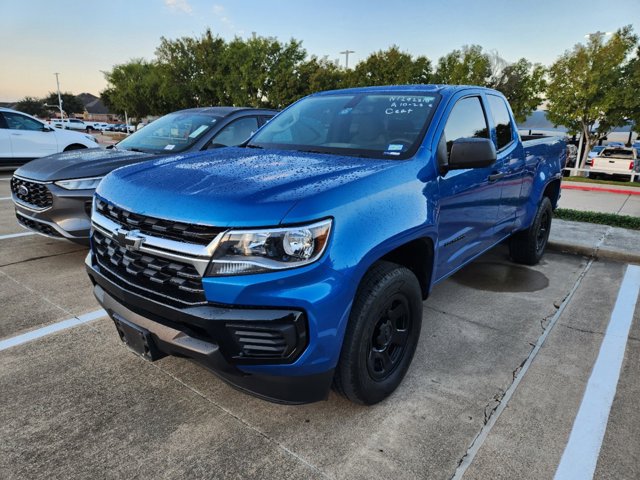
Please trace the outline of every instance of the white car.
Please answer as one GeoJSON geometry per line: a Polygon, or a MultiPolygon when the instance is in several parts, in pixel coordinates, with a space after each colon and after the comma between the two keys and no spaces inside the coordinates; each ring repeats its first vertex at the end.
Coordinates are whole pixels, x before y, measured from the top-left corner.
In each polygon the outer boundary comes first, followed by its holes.
{"type": "Polygon", "coordinates": [[[13,110],[5,108],[0,108],[0,168],[21,165],[33,159],[65,151],[78,149],[99,147],[97,140],[91,135],[60,129],[56,129],[29,115],[13,110]]]}
{"type": "Polygon", "coordinates": [[[49,124],[56,128],[61,128],[65,129],[87,131],[94,128],[93,127],[81,120],[73,118],[67,118],[63,119],[54,119],[50,120],[49,124]]]}

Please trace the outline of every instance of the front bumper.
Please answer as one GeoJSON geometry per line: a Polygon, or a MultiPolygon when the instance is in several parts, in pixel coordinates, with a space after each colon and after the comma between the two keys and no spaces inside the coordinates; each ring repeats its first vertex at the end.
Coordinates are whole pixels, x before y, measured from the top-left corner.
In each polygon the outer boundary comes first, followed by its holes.
{"type": "Polygon", "coordinates": [[[222,335],[217,338],[210,336],[203,337],[202,332],[215,332],[219,325],[234,322],[276,322],[304,316],[303,312],[286,309],[229,308],[209,304],[185,308],[177,308],[143,297],[116,284],[100,273],[99,268],[87,262],[87,271],[94,286],[94,294],[111,318],[120,317],[148,331],[157,347],[162,353],[189,358],[216,374],[235,387],[264,399],[280,403],[301,404],[326,399],[333,377],[333,369],[323,372],[304,375],[273,375],[266,373],[249,373],[242,370],[244,362],[231,354],[227,338],[222,335]]]}
{"type": "Polygon", "coordinates": [[[59,239],[65,239],[88,246],[91,223],[90,217],[91,211],[91,206],[94,190],[66,190],[49,182],[36,182],[45,184],[52,196],[52,205],[45,208],[39,208],[21,201],[14,193],[12,197],[15,207],[17,220],[20,225],[42,235],[59,239]]]}

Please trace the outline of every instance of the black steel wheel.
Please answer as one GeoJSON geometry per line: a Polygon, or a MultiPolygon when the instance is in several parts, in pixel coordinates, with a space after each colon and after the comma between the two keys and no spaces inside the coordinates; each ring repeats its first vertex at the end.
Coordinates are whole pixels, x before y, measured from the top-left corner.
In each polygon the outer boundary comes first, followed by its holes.
{"type": "Polygon", "coordinates": [[[509,243],[510,256],[515,262],[528,265],[534,265],[538,263],[543,255],[547,245],[551,227],[553,212],[551,201],[545,196],[541,201],[531,226],[527,229],[517,233],[512,236],[509,243]]]}
{"type": "Polygon", "coordinates": [[[336,391],[352,401],[363,404],[374,404],[389,396],[398,386],[404,377],[412,360],[420,334],[422,315],[422,299],[420,285],[414,274],[406,268],[390,262],[380,261],[373,266],[363,278],[355,298],[344,339],[340,358],[334,378],[334,387],[336,391]]]}

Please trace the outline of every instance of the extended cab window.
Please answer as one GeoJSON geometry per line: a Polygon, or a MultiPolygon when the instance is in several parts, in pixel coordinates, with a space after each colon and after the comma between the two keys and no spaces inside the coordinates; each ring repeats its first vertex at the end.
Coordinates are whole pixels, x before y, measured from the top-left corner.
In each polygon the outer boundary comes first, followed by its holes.
{"type": "Polygon", "coordinates": [[[513,138],[513,132],[510,115],[505,102],[502,98],[494,95],[487,95],[487,97],[496,129],[497,139],[497,150],[500,150],[512,142],[513,138]]]}
{"type": "Polygon", "coordinates": [[[18,114],[9,112],[3,112],[3,114],[9,129],[18,130],[43,131],[45,125],[35,120],[30,118],[23,115],[18,114]]]}
{"type": "Polygon", "coordinates": [[[475,137],[484,138],[489,138],[489,132],[481,101],[479,97],[468,97],[458,101],[453,108],[447,121],[444,132],[444,137],[446,144],[448,154],[450,153],[453,142],[458,139],[475,137]]]}

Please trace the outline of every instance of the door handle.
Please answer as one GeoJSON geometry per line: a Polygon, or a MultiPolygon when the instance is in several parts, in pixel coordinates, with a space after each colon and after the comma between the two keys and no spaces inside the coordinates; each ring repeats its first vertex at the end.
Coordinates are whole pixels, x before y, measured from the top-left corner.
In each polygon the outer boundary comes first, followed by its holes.
{"type": "Polygon", "coordinates": [[[21,136],[24,134],[20,133],[11,133],[12,136],[21,136]]]}
{"type": "Polygon", "coordinates": [[[500,172],[488,176],[488,181],[491,183],[496,181],[505,176],[506,174],[502,172],[500,172]]]}

